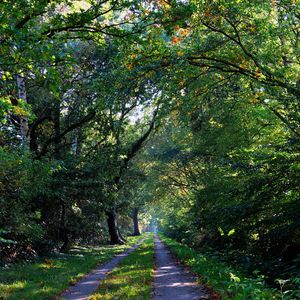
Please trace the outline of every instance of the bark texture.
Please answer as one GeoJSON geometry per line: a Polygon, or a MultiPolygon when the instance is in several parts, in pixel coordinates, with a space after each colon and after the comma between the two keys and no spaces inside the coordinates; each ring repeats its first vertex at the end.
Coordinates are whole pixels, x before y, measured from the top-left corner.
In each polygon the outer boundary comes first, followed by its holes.
{"type": "Polygon", "coordinates": [[[140,234],[138,219],[138,208],[134,208],[133,213],[133,223],[134,227],[133,236],[139,236],[140,234]]]}
{"type": "Polygon", "coordinates": [[[117,224],[116,214],[114,210],[112,210],[106,213],[107,217],[107,221],[110,238],[110,244],[114,245],[117,244],[124,244],[124,241],[120,235],[119,232],[117,224]]]}

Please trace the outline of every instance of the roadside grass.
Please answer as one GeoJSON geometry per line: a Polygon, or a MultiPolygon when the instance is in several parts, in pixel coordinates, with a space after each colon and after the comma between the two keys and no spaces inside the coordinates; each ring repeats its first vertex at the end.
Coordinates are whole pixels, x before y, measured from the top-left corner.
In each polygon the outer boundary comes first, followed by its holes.
{"type": "Polygon", "coordinates": [[[142,245],[122,260],[120,263],[99,286],[97,292],[88,299],[95,300],[99,299],[103,300],[120,299],[141,299],[145,300],[151,298],[152,284],[152,276],[154,265],[154,246],[153,235],[151,234],[142,244],[142,245]]]}
{"type": "Polygon", "coordinates": [[[52,299],[69,286],[79,280],[79,279],[98,265],[107,261],[117,254],[129,248],[138,241],[142,237],[129,237],[127,245],[92,247],[94,248],[76,247],[72,248],[68,254],[60,254],[47,258],[39,259],[33,262],[21,263],[14,264],[6,268],[0,268],[0,300],[41,300],[52,299]]]}
{"type": "Polygon", "coordinates": [[[165,243],[170,250],[181,262],[190,267],[193,272],[198,275],[201,283],[207,286],[209,290],[213,291],[214,299],[255,300],[287,299],[293,299],[291,298],[285,298],[275,289],[267,287],[262,276],[257,275],[256,278],[252,278],[246,277],[234,268],[219,261],[214,257],[208,253],[202,253],[162,235],[160,235],[161,240],[165,243]]]}

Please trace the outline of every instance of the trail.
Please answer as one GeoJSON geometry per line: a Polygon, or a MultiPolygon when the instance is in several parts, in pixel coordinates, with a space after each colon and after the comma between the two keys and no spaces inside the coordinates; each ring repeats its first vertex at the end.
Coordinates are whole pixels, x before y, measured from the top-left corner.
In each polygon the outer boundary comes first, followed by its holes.
{"type": "Polygon", "coordinates": [[[97,288],[101,282],[103,280],[107,277],[109,272],[113,270],[121,260],[122,260],[141,245],[145,238],[143,238],[136,244],[128,250],[120,254],[116,255],[113,259],[106,263],[99,266],[94,270],[85,276],[77,283],[73,286],[69,287],[58,299],[75,300],[84,300],[88,298],[91,294],[97,290],[97,288]]]}
{"type": "Polygon", "coordinates": [[[153,299],[156,300],[168,299],[169,300],[190,300],[209,299],[209,295],[202,286],[198,284],[195,277],[190,272],[186,271],[183,267],[178,264],[166,247],[160,240],[157,235],[155,237],[155,250],[156,268],[154,276],[154,286],[153,299]]]}

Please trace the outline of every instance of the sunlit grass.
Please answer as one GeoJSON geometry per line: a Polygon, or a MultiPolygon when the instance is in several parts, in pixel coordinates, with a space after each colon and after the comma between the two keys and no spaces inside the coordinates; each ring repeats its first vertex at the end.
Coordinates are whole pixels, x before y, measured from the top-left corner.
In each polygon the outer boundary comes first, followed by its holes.
{"type": "Polygon", "coordinates": [[[151,295],[152,274],[154,265],[154,248],[153,237],[149,236],[141,246],[126,257],[110,274],[107,279],[103,281],[94,295],[88,299],[94,300],[99,299],[103,300],[122,299],[144,299],[142,300],[150,299],[151,295]]]}
{"type": "MultiPolygon", "coordinates": [[[[202,284],[206,284],[209,289],[214,293],[221,295],[223,300],[227,299],[244,300],[263,300],[280,299],[280,297],[276,290],[269,287],[265,284],[263,277],[249,278],[246,277],[233,267],[218,261],[219,260],[208,253],[203,253],[195,250],[164,236],[160,235],[162,240],[176,257],[185,264],[191,267],[192,271],[197,274],[202,284]]],[[[216,294],[216,299],[222,299],[217,296],[216,294]]]]}
{"type": "Polygon", "coordinates": [[[140,237],[130,237],[127,245],[117,246],[108,246],[89,248],[78,247],[71,250],[69,254],[55,256],[30,263],[21,263],[15,264],[7,269],[0,269],[0,299],[18,300],[22,299],[31,300],[42,300],[51,299],[67,288],[70,284],[74,284],[81,277],[90,271],[97,265],[102,263],[110,259],[115,255],[127,249],[133,244],[135,244],[140,237]]]}

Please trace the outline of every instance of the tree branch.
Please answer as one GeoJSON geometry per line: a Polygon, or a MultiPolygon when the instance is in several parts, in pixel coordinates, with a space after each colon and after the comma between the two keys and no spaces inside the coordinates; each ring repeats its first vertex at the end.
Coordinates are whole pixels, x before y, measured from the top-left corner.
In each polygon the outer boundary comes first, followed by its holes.
{"type": "Polygon", "coordinates": [[[51,138],[45,143],[40,152],[36,157],[38,159],[39,159],[46,154],[50,145],[58,140],[62,138],[67,134],[77,128],[90,121],[95,117],[96,113],[93,111],[87,115],[82,119],[76,123],[75,123],[71,125],[61,133],[58,136],[51,138]]]}
{"type": "Polygon", "coordinates": [[[142,147],[143,144],[147,139],[154,128],[157,115],[158,113],[159,107],[158,105],[153,114],[151,122],[147,130],[142,136],[132,143],[130,149],[127,151],[126,156],[122,162],[120,167],[119,174],[115,177],[114,181],[116,185],[118,185],[122,176],[123,172],[127,169],[129,163],[134,157],[137,153],[142,147]]]}

